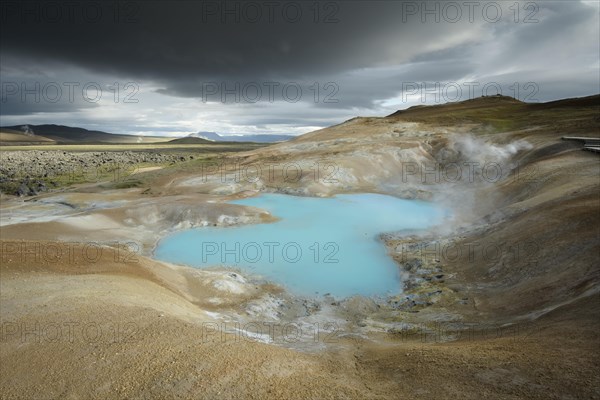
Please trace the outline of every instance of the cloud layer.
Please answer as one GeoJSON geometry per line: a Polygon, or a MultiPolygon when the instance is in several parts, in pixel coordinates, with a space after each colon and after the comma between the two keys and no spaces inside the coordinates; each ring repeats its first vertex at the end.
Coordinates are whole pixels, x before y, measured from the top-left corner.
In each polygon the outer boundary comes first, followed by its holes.
{"type": "Polygon", "coordinates": [[[416,104],[461,100],[500,88],[504,93],[530,102],[600,93],[599,7],[597,2],[553,1],[524,2],[370,1],[305,2],[301,1],[142,1],[115,2],[25,1],[3,2],[0,26],[0,65],[2,76],[2,125],[43,122],[108,127],[122,133],[161,133],[174,135],[189,131],[210,130],[225,132],[301,133],[361,114],[382,115],[416,104]]]}

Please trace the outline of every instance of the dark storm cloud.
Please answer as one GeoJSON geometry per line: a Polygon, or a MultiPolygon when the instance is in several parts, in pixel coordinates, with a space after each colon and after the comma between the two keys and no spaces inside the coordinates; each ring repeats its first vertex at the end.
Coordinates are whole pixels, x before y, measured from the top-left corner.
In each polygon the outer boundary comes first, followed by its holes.
{"type": "Polygon", "coordinates": [[[392,1],[278,2],[249,2],[256,7],[248,8],[248,1],[161,1],[81,2],[59,1],[51,2],[9,1],[3,3],[0,49],[4,53],[31,57],[37,61],[58,60],[104,73],[132,74],[140,79],[146,78],[165,83],[165,93],[198,96],[198,82],[213,81],[297,80],[315,74],[326,75],[354,69],[396,64],[406,61],[421,50],[422,44],[440,42],[442,34],[450,34],[461,29],[461,24],[422,24],[418,15],[410,15],[405,3],[392,1]],[[255,10],[263,16],[252,22],[257,14],[255,10]]]}
{"type": "Polygon", "coordinates": [[[515,9],[515,1],[321,1],[83,1],[61,0],[43,2],[7,0],[1,3],[0,34],[0,61],[3,82],[98,82],[105,87],[115,80],[140,82],[139,107],[106,106],[85,102],[43,102],[17,101],[19,94],[2,104],[1,115],[21,115],[29,113],[75,112],[95,107],[104,111],[93,116],[100,119],[134,110],[147,131],[160,128],[164,119],[185,120],[187,126],[209,117],[228,121],[230,130],[237,125],[325,126],[359,114],[381,115],[421,101],[418,96],[408,100],[399,97],[408,83],[430,86],[437,83],[475,81],[481,86],[494,81],[507,88],[516,82],[521,86],[534,81],[539,89],[538,100],[599,93],[598,62],[600,56],[597,42],[599,20],[597,3],[570,1],[520,1],[515,9]],[[294,84],[303,90],[300,99],[295,98],[294,84]],[[261,97],[254,103],[256,85],[262,89],[261,97]],[[455,17],[452,4],[459,6],[461,17],[455,17]],[[223,96],[222,88],[237,92],[223,96]],[[267,86],[276,83],[272,96],[267,86]],[[282,88],[292,86],[286,94],[282,88]]]}
{"type": "MultiPolygon", "coordinates": [[[[174,84],[164,90],[186,95],[182,82],[204,80],[242,80],[295,79],[316,74],[325,75],[354,69],[402,63],[423,52],[421,48],[441,43],[450,35],[482,21],[482,5],[473,11],[473,22],[469,21],[466,7],[461,6],[463,17],[454,24],[447,21],[450,11],[443,12],[438,8],[438,15],[423,15],[423,10],[444,6],[442,2],[360,1],[308,2],[237,1],[129,1],[85,2],[61,1],[45,2],[23,1],[6,1],[2,3],[2,21],[0,47],[2,53],[27,55],[39,60],[45,59],[60,60],[99,71],[132,74],[174,84]]],[[[538,25],[537,29],[523,30],[524,42],[530,45],[560,33],[560,27],[571,26],[590,16],[576,4],[543,4],[558,13],[548,23],[538,25]]],[[[509,8],[503,7],[505,15],[509,8]]]]}
{"type": "MultiPolygon", "coordinates": [[[[378,38],[384,39],[390,31],[401,27],[401,6],[394,2],[380,2],[377,7],[360,2],[331,2],[333,15],[329,22],[324,14],[319,23],[313,23],[312,2],[284,2],[279,4],[299,4],[302,16],[297,23],[282,14],[282,7],[278,5],[272,19],[265,15],[256,24],[243,17],[236,23],[236,16],[226,17],[224,22],[210,11],[215,7],[242,7],[244,2],[181,1],[115,2],[79,2],[3,2],[2,35],[2,51],[34,54],[38,57],[61,59],[94,68],[140,73],[150,76],[217,76],[228,77],[309,73],[329,69],[366,66],[386,56],[372,40],[378,38]],[[96,9],[101,18],[87,15],[85,10],[96,9]],[[58,4],[57,11],[52,11],[48,4],[58,4]],[[121,15],[115,17],[118,8],[121,15]]],[[[258,2],[263,13],[267,11],[266,5],[274,2],[258,2]]],[[[323,13],[325,6],[318,6],[323,13]]]]}
{"type": "Polygon", "coordinates": [[[185,81],[173,81],[168,88],[158,89],[156,92],[171,96],[198,98],[205,102],[240,103],[265,103],[283,101],[292,104],[298,101],[312,103],[327,108],[336,108],[342,106],[349,106],[369,108],[374,106],[375,100],[397,96],[408,83],[416,82],[455,81],[472,71],[473,65],[467,60],[440,59],[406,64],[399,67],[368,69],[349,71],[339,71],[335,74],[323,75],[314,75],[309,79],[303,78],[292,78],[285,80],[242,79],[238,80],[207,80],[192,79],[185,81]]]}
{"type": "Polygon", "coordinates": [[[28,99],[28,101],[20,101],[19,99],[8,97],[7,101],[3,101],[1,106],[2,108],[2,115],[14,115],[12,116],[20,115],[24,116],[39,113],[55,113],[74,112],[86,109],[97,107],[95,104],[79,103],[76,104],[63,101],[51,103],[50,102],[36,101],[32,99],[28,99]]]}
{"type": "Polygon", "coordinates": [[[28,115],[34,113],[59,113],[72,112],[99,107],[98,100],[98,90],[108,90],[96,82],[84,82],[71,76],[67,79],[56,79],[56,76],[49,76],[34,66],[22,63],[21,68],[17,68],[10,62],[0,68],[0,99],[1,115],[28,115]]]}

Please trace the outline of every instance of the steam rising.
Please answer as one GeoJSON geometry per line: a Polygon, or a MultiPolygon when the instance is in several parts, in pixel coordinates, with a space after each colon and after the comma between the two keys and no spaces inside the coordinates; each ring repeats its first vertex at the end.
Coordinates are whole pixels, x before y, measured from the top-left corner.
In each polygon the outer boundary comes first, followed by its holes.
{"type": "Polygon", "coordinates": [[[500,209],[502,200],[497,186],[508,179],[515,179],[514,170],[518,164],[514,158],[520,151],[532,149],[532,145],[525,141],[521,140],[501,145],[488,142],[481,138],[463,134],[450,136],[447,147],[434,156],[439,162],[442,178],[439,185],[426,187],[433,192],[433,200],[442,206],[451,210],[452,216],[449,222],[453,225],[472,222],[484,216],[490,222],[502,219],[504,215],[500,209]],[[456,169],[460,170],[460,175],[457,180],[454,173],[456,169]],[[452,170],[452,179],[448,179],[448,170],[452,170]]]}
{"type": "Polygon", "coordinates": [[[21,130],[25,135],[32,136],[34,135],[34,131],[31,129],[29,125],[24,125],[20,127],[21,130]]]}
{"type": "Polygon", "coordinates": [[[526,141],[521,140],[510,143],[504,145],[500,145],[486,142],[483,139],[474,137],[471,135],[457,135],[450,138],[450,146],[457,152],[461,154],[464,159],[481,163],[481,164],[492,163],[504,164],[513,156],[522,150],[528,150],[534,147],[526,141]]]}

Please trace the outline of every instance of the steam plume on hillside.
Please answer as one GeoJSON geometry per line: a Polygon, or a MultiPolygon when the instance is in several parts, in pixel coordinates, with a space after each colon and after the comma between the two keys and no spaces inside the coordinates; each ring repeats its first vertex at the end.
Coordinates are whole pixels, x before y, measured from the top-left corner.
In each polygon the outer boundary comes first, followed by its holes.
{"type": "Polygon", "coordinates": [[[499,199],[498,185],[505,180],[515,178],[514,172],[518,165],[514,157],[520,152],[534,148],[528,141],[520,140],[504,144],[495,144],[469,134],[457,134],[450,137],[447,146],[435,156],[439,163],[441,185],[435,187],[432,199],[442,207],[449,209],[452,215],[450,218],[452,225],[468,223],[484,214],[491,221],[503,218],[502,212],[498,209],[499,199]],[[481,189],[485,190],[486,196],[481,196],[481,189]]]}

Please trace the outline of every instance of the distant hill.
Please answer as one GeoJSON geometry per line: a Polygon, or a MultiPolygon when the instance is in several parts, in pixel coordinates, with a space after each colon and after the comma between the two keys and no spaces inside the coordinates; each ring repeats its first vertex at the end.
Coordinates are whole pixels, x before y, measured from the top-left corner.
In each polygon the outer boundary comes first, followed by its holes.
{"type": "Polygon", "coordinates": [[[0,128],[0,144],[15,145],[32,145],[55,144],[56,141],[43,136],[35,135],[28,132],[17,131],[12,129],[0,128]]]}
{"type": "MultiPolygon", "coordinates": [[[[565,118],[570,120],[573,116],[573,109],[580,109],[585,113],[595,110],[600,115],[600,95],[595,95],[578,98],[573,98],[542,103],[528,103],[517,100],[511,97],[497,95],[476,98],[464,101],[421,107],[414,107],[398,111],[385,118],[392,120],[401,120],[449,125],[468,123],[484,124],[495,131],[499,132],[525,128],[532,125],[547,125],[550,117],[554,118],[564,114],[565,118]],[[550,115],[550,110],[556,114],[550,115]]],[[[551,124],[557,129],[564,124],[555,121],[551,124]]],[[[572,130],[573,126],[568,129],[572,130]]]]}
{"type": "Polygon", "coordinates": [[[468,110],[484,109],[488,110],[496,106],[517,106],[525,103],[508,96],[497,95],[493,96],[485,96],[458,102],[451,102],[433,105],[419,105],[410,107],[406,109],[397,111],[387,117],[393,117],[422,116],[424,117],[447,112],[458,112],[468,110]]]}
{"type": "Polygon", "coordinates": [[[168,143],[175,144],[213,144],[216,142],[197,137],[192,137],[188,136],[188,137],[179,138],[168,141],[168,143]]]}
{"type": "Polygon", "coordinates": [[[495,95],[493,96],[485,96],[458,102],[452,102],[436,105],[417,105],[404,110],[400,110],[388,116],[388,118],[400,117],[403,118],[413,118],[418,119],[449,114],[453,114],[454,117],[463,116],[473,116],[477,117],[482,115],[480,111],[486,114],[490,114],[502,112],[506,110],[530,110],[528,111],[556,108],[574,108],[597,107],[600,103],[600,95],[594,95],[578,98],[572,98],[542,103],[526,103],[508,96],[495,95]]]}
{"type": "Polygon", "coordinates": [[[151,136],[142,136],[115,134],[101,131],[89,130],[83,128],[49,124],[47,125],[24,125],[1,127],[0,132],[7,133],[0,137],[0,141],[4,144],[15,144],[15,142],[22,142],[25,144],[38,144],[37,142],[46,142],[49,140],[58,143],[70,144],[81,143],[154,143],[167,140],[163,137],[151,136]],[[16,140],[20,138],[27,139],[22,141],[16,140]],[[8,134],[19,135],[18,137],[8,135],[8,134]]]}
{"type": "Polygon", "coordinates": [[[292,139],[296,136],[288,135],[280,135],[258,134],[223,135],[221,135],[215,132],[196,132],[198,133],[191,134],[190,137],[196,137],[217,142],[246,142],[267,143],[271,143],[287,141],[292,139]]]}
{"type": "Polygon", "coordinates": [[[186,137],[172,140],[168,137],[152,136],[140,136],[119,134],[68,126],[50,124],[38,125],[25,124],[13,126],[0,127],[0,145],[55,144],[100,143],[122,143],[126,144],[137,143],[156,143],[165,142],[185,144],[204,144],[218,142],[240,142],[273,143],[286,141],[296,137],[291,135],[270,135],[266,134],[234,135],[221,135],[214,132],[200,132],[191,134],[186,137]]]}
{"type": "MultiPolygon", "coordinates": [[[[434,105],[421,105],[398,111],[385,117],[355,117],[336,125],[299,136],[290,142],[277,146],[281,148],[298,143],[311,143],[351,138],[360,140],[370,134],[370,127],[379,124],[388,124],[403,121],[454,127],[472,123],[471,134],[506,132],[541,127],[560,136],[568,132],[570,136],[598,137],[600,130],[600,94],[585,97],[565,99],[543,103],[527,103],[505,96],[486,96],[463,101],[434,105]]],[[[399,136],[404,135],[403,131],[393,131],[399,136]]]]}

